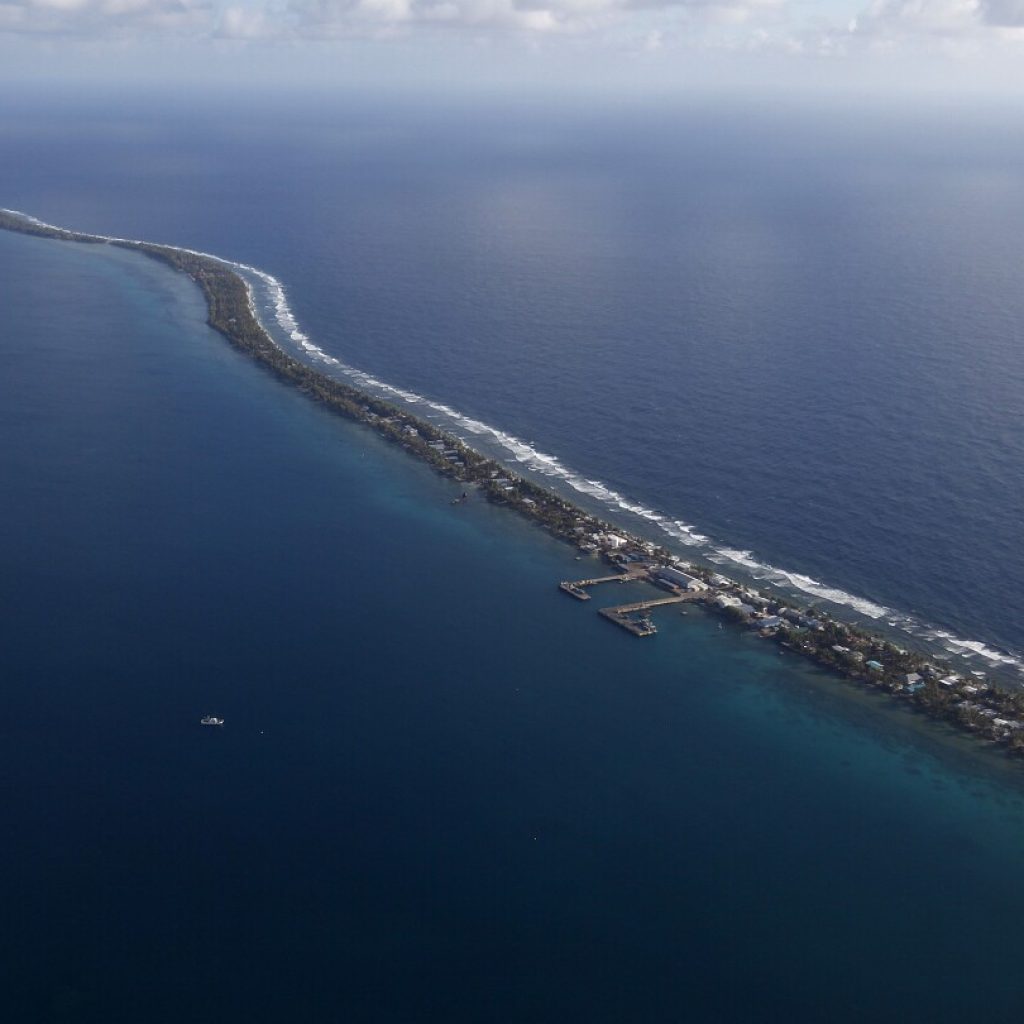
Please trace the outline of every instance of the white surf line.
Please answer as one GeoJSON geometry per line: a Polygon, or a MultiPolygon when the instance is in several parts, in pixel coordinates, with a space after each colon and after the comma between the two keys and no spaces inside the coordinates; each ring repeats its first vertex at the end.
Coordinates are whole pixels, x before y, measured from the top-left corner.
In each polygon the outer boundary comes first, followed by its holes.
{"type": "Polygon", "coordinates": [[[540,451],[532,445],[510,433],[466,415],[448,405],[394,385],[331,356],[302,331],[289,304],[283,283],[275,276],[256,267],[209,253],[181,246],[75,231],[53,225],[20,211],[0,207],[0,212],[16,215],[40,227],[105,242],[150,245],[212,260],[240,272],[246,287],[250,310],[273,342],[274,338],[259,314],[252,286],[244,275],[251,274],[265,286],[279,326],[309,359],[337,370],[362,387],[372,389],[415,406],[430,409],[478,437],[486,437],[510,454],[514,461],[543,476],[560,479],[576,491],[604,504],[607,509],[625,511],[654,525],[675,541],[700,550],[708,560],[718,565],[730,564],[761,580],[792,589],[838,606],[847,607],[872,620],[894,619],[904,632],[933,643],[938,642],[948,653],[967,659],[979,656],[995,666],[1013,667],[1024,675],[1024,659],[990,647],[981,641],[961,639],[949,632],[919,622],[912,617],[815,580],[798,572],[782,569],[757,559],[752,552],[717,545],[685,521],[672,519],[627,498],[600,481],[591,480],[565,466],[557,456],[540,451]]]}
{"type": "Polygon", "coordinates": [[[946,650],[965,658],[980,656],[995,665],[1012,666],[1024,674],[1024,660],[989,647],[980,641],[963,640],[916,621],[912,617],[792,570],[783,569],[756,559],[752,552],[716,545],[693,525],[658,513],[628,499],[599,480],[591,480],[565,466],[557,456],[541,451],[516,436],[411,390],[396,386],[346,363],[323,350],[300,328],[288,301],[282,281],[266,272],[235,263],[253,273],[267,286],[276,321],[295,345],[312,360],[335,369],[360,386],[432,411],[474,435],[489,439],[510,455],[514,461],[543,476],[560,479],[576,491],[600,502],[613,512],[617,509],[637,516],[656,526],[675,541],[700,550],[708,560],[720,565],[726,563],[746,571],[754,577],[839,606],[847,607],[872,620],[896,618],[899,629],[923,639],[942,638],[946,650]]]}

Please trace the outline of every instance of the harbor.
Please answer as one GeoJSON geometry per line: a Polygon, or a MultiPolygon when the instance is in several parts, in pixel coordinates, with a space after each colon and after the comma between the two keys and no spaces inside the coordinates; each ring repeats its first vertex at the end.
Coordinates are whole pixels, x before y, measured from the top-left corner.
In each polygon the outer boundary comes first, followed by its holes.
{"type": "Polygon", "coordinates": [[[649,614],[651,609],[696,600],[697,594],[683,594],[681,595],[598,609],[600,615],[636,636],[643,637],[655,634],[658,630],[649,614]]]}
{"type": "Polygon", "coordinates": [[[644,637],[654,635],[658,630],[650,616],[644,613],[635,615],[623,610],[632,606],[623,606],[619,608],[604,608],[599,610],[599,614],[616,625],[637,637],[644,637]]]}
{"type": "Polygon", "coordinates": [[[141,253],[191,277],[206,298],[209,325],[281,381],[341,416],[362,424],[461,486],[453,502],[460,505],[474,494],[518,514],[584,554],[601,557],[616,570],[614,575],[559,583],[561,591],[581,602],[591,600],[589,589],[604,583],[647,582],[670,593],[671,597],[600,609],[601,615],[637,637],[657,633],[650,611],[662,605],[695,601],[721,617],[854,682],[886,692],[926,714],[1024,757],[1024,690],[990,681],[982,671],[956,672],[946,655],[904,648],[878,632],[836,618],[816,602],[807,605],[773,587],[762,590],[683,559],[664,547],[593,515],[566,498],[486,456],[459,438],[405,408],[323,373],[287,353],[270,336],[256,313],[251,285],[243,275],[259,271],[193,250],[66,230],[11,210],[0,209],[0,229],[66,241],[108,245],[141,253]]]}
{"type": "Polygon", "coordinates": [[[612,575],[574,581],[561,581],[558,585],[560,590],[578,600],[586,601],[591,600],[591,596],[586,589],[605,583],[626,583],[644,579],[646,575],[646,566],[639,566],[634,564],[623,571],[612,575]]]}
{"type": "Polygon", "coordinates": [[[647,637],[658,633],[650,614],[651,610],[665,606],[682,604],[707,596],[709,589],[704,582],[677,569],[643,557],[611,554],[607,556],[620,570],[614,574],[577,580],[563,580],[557,585],[561,591],[580,601],[590,601],[592,596],[587,589],[608,583],[646,583],[670,592],[670,596],[636,601],[598,609],[598,614],[636,637],[647,637]]]}

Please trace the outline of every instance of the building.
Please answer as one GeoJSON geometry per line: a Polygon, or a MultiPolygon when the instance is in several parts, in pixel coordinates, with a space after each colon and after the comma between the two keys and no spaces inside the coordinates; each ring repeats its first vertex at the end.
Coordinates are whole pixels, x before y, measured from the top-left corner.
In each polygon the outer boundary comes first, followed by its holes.
{"type": "Polygon", "coordinates": [[[707,586],[701,581],[675,568],[662,566],[656,569],[652,574],[655,580],[662,582],[686,591],[699,591],[706,590],[707,586]]]}
{"type": "Polygon", "coordinates": [[[726,609],[733,609],[744,617],[751,617],[754,613],[754,608],[743,602],[737,597],[729,595],[721,594],[714,598],[714,603],[721,608],[726,609]]]}

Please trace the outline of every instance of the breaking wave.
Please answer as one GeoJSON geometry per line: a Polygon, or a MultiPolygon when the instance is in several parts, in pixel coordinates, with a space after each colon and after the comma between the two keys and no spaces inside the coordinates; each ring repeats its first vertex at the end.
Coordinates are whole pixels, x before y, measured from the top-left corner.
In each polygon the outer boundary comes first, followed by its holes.
{"type": "Polygon", "coordinates": [[[755,579],[835,605],[845,607],[868,619],[886,621],[888,625],[927,641],[937,641],[946,652],[966,659],[980,657],[993,666],[1013,667],[1024,674],[1024,660],[996,650],[979,641],[964,640],[921,623],[910,616],[795,571],[783,569],[758,559],[752,552],[717,544],[693,525],[633,501],[600,480],[591,479],[570,469],[555,455],[544,452],[519,437],[467,415],[449,405],[392,384],[349,365],[324,351],[299,327],[281,281],[266,272],[236,264],[238,268],[254,276],[266,290],[266,304],[279,328],[296,348],[310,360],[340,373],[363,389],[445,418],[449,426],[463,431],[497,451],[506,463],[510,460],[537,475],[562,482],[578,494],[604,506],[614,514],[633,516],[649,527],[656,528],[677,544],[684,545],[725,570],[738,570],[755,579]]]}
{"type": "MultiPolygon", "coordinates": [[[[1024,675],[1024,658],[994,649],[981,641],[962,639],[949,632],[925,624],[908,615],[818,581],[799,572],[779,568],[758,559],[752,552],[720,545],[688,523],[631,500],[601,481],[588,478],[566,466],[556,455],[544,452],[514,435],[468,415],[444,403],[390,383],[350,365],[322,350],[299,326],[281,281],[271,274],[253,266],[182,246],[165,246],[216,261],[237,271],[247,286],[251,311],[279,346],[282,342],[279,330],[291,345],[311,362],[327,368],[377,396],[400,401],[425,412],[425,418],[443,418],[450,427],[466,432],[509,461],[539,476],[562,482],[575,492],[619,515],[634,516],[649,529],[654,527],[674,542],[692,549],[708,561],[725,569],[737,570],[749,577],[835,605],[849,608],[861,616],[886,623],[962,659],[982,658],[991,668],[1013,668],[1024,675]],[[273,325],[260,315],[259,305],[273,313],[273,325]],[[257,287],[263,292],[261,303],[255,295],[257,287]]],[[[139,242],[130,238],[75,232],[81,236],[105,242],[139,242]]],[[[65,230],[18,211],[5,210],[46,229],[65,230]]]]}

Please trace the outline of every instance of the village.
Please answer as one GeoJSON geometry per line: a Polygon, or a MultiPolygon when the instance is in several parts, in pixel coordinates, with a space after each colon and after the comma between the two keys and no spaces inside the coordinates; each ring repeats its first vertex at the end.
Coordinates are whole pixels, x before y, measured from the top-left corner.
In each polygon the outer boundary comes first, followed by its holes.
{"type": "Polygon", "coordinates": [[[614,572],[594,579],[560,582],[561,591],[580,601],[589,601],[591,587],[612,582],[649,582],[670,596],[601,608],[601,616],[638,638],[657,634],[653,615],[673,606],[694,603],[741,629],[745,629],[857,684],[890,694],[914,709],[1018,755],[1024,755],[1024,690],[997,688],[981,672],[957,673],[939,659],[905,649],[858,626],[836,620],[826,610],[797,607],[790,599],[757,590],[701,566],[687,563],[665,548],[628,533],[480,453],[453,434],[390,402],[328,375],[291,356],[271,338],[256,313],[251,288],[230,263],[192,250],[67,231],[10,210],[0,210],[0,229],[69,241],[103,244],[139,251],[193,278],[207,301],[209,325],[283,382],[340,415],[363,424],[464,487],[452,505],[467,501],[470,487],[491,503],[511,509],[577,549],[580,557],[593,556],[606,562],[614,572]]]}
{"type": "Polygon", "coordinates": [[[647,637],[657,633],[651,610],[674,604],[696,603],[735,627],[747,630],[854,682],[886,693],[912,707],[1018,755],[1024,754],[1024,695],[993,687],[979,670],[964,674],[952,671],[949,666],[836,619],[823,610],[800,608],[779,596],[755,590],[725,576],[669,556],[655,545],[609,530],[578,528],[580,552],[599,556],[617,571],[590,579],[560,581],[559,590],[580,601],[590,601],[592,588],[606,584],[644,581],[674,595],[668,598],[598,609],[602,616],[636,636],[647,637]]]}

